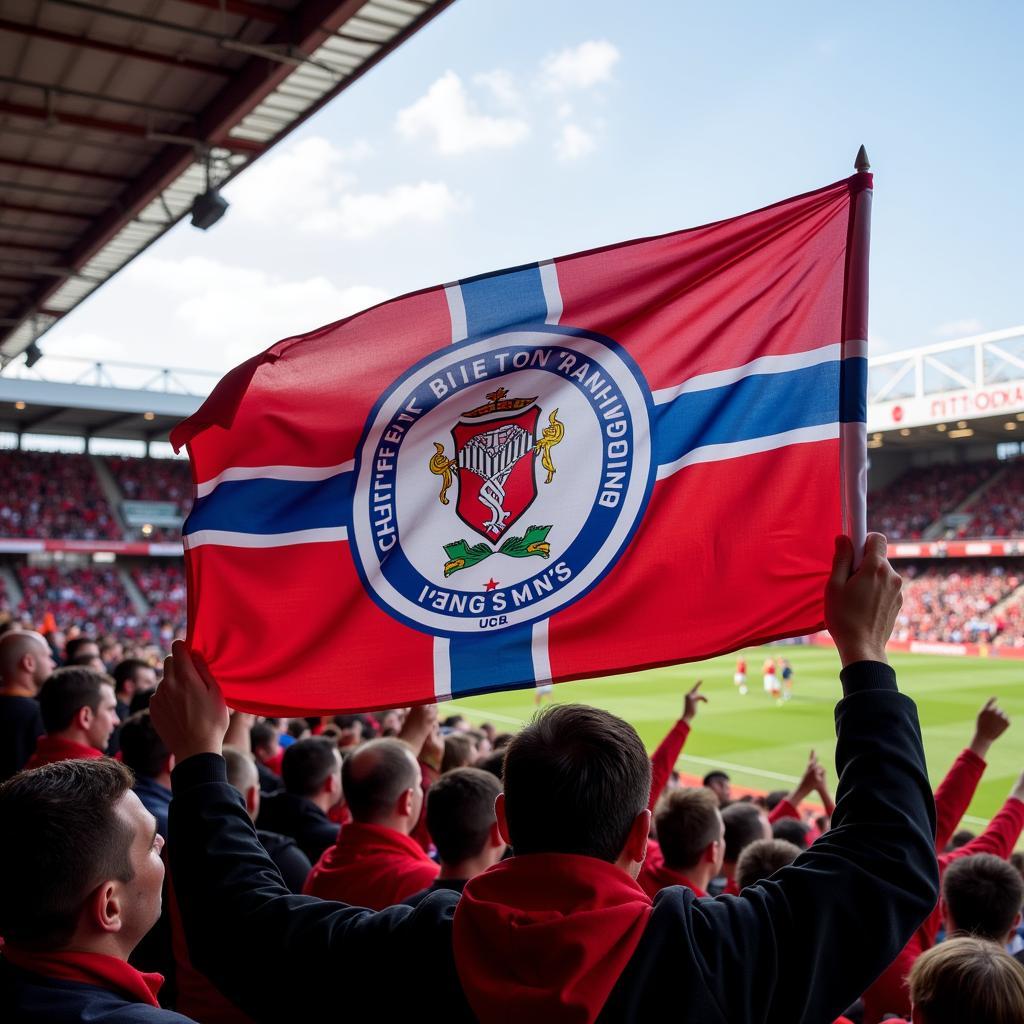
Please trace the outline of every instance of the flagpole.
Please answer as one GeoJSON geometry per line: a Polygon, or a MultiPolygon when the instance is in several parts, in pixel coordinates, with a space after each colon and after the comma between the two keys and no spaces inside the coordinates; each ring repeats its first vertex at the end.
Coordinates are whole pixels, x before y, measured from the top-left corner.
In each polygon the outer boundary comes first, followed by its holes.
{"type": "Polygon", "coordinates": [[[854,544],[854,568],[860,563],[867,531],[866,514],[867,481],[866,410],[868,316],[868,273],[872,187],[872,177],[865,147],[861,144],[855,159],[854,168],[857,173],[850,181],[852,191],[847,246],[846,276],[842,331],[842,397],[843,413],[841,449],[843,484],[843,528],[854,544]]]}

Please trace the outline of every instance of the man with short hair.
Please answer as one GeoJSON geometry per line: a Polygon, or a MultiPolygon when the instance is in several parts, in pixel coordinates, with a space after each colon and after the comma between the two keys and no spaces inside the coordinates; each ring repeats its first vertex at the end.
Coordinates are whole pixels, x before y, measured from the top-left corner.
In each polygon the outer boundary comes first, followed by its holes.
{"type": "Polygon", "coordinates": [[[268,720],[253,723],[250,733],[251,750],[254,756],[260,780],[261,790],[267,794],[277,793],[282,787],[282,779],[279,772],[274,766],[280,768],[283,761],[283,753],[279,740],[278,728],[268,720]]]}
{"type": "Polygon", "coordinates": [[[638,882],[651,899],[666,886],[683,885],[699,896],[706,896],[708,885],[721,869],[724,853],[724,827],[716,796],[709,788],[680,788],[666,792],[661,798],[654,815],[657,836],[664,862],[656,866],[645,864],[639,873],[638,882]]]}
{"type": "Polygon", "coordinates": [[[768,878],[783,867],[793,863],[801,852],[800,848],[787,840],[767,838],[757,840],[747,846],[739,856],[736,871],[736,881],[738,890],[742,890],[768,878]]]}
{"type": "MultiPolygon", "coordinates": [[[[66,665],[77,665],[81,667],[92,667],[88,665],[81,665],[77,659],[82,659],[87,662],[96,659],[102,663],[98,642],[94,639],[87,636],[80,635],[66,641],[64,659],[66,665]]],[[[105,667],[101,670],[105,671],[105,667]]]]}
{"type": "Polygon", "coordinates": [[[726,772],[719,770],[713,770],[705,775],[701,784],[715,794],[720,808],[726,807],[731,801],[731,782],[730,777],[726,772]]]}
{"type": "Polygon", "coordinates": [[[52,672],[55,664],[49,646],[38,632],[12,630],[0,635],[0,782],[18,772],[32,755],[38,739],[45,731],[37,696],[45,680],[52,672]]]}
{"type": "Polygon", "coordinates": [[[123,721],[129,716],[131,703],[136,693],[154,690],[157,685],[157,675],[155,669],[145,661],[135,658],[128,658],[119,662],[113,670],[118,717],[123,721]]]}
{"type": "Polygon", "coordinates": [[[125,720],[120,729],[121,758],[135,775],[134,791],[146,808],[156,819],[159,834],[166,840],[168,811],[172,795],[171,788],[171,772],[174,766],[174,759],[153,727],[148,709],[136,713],[125,720]]]}
{"type": "Polygon", "coordinates": [[[128,963],[129,955],[159,918],[164,867],[161,857],[162,841],[150,816],[131,789],[131,773],[115,760],[68,760],[21,773],[0,786],[0,833],[12,841],[0,842],[0,932],[5,938],[0,964],[0,1019],[21,1024],[62,1024],[79,1021],[151,1024],[183,1024],[189,1019],[159,1007],[157,996],[162,976],[141,974],[128,963]]]}
{"type": "Polygon", "coordinates": [[[311,864],[315,864],[323,853],[335,843],[340,827],[327,816],[342,801],[341,760],[333,741],[325,737],[310,737],[297,741],[286,749],[282,763],[283,791],[261,797],[256,822],[257,829],[289,836],[294,839],[311,864]]]}
{"type": "Polygon", "coordinates": [[[430,788],[426,801],[426,824],[437,849],[441,872],[431,885],[403,901],[406,905],[415,906],[437,889],[448,889],[461,893],[467,881],[500,861],[507,847],[499,832],[494,808],[496,799],[502,790],[501,783],[493,774],[474,767],[463,767],[444,773],[430,788]]]}
{"type": "Polygon", "coordinates": [[[978,854],[957,860],[949,866],[942,879],[942,898],[943,914],[947,936],[970,935],[1006,945],[1010,942],[1021,922],[1021,909],[1024,902],[1024,881],[1017,870],[1008,862],[992,854],[978,854]]]}
{"type": "Polygon", "coordinates": [[[327,849],[312,869],[304,890],[307,894],[379,910],[402,901],[432,884],[440,870],[411,835],[419,820],[423,802],[420,766],[408,745],[398,739],[371,740],[347,757],[342,769],[342,787],[353,821],[342,828],[335,845],[327,849]]]}
{"type": "Polygon", "coordinates": [[[804,1023],[833,1020],[891,960],[935,903],[938,891],[934,844],[934,812],[915,707],[897,688],[884,651],[900,605],[900,580],[886,560],[884,537],[871,534],[856,573],[850,540],[839,537],[825,599],[825,620],[840,653],[844,696],[836,708],[839,789],[834,827],[771,886],[755,886],[742,896],[700,901],[680,885],[665,888],[653,902],[636,883],[650,831],[650,760],[636,729],[608,712],[573,705],[553,706],[511,740],[506,754],[505,791],[495,802],[499,830],[517,853],[467,882],[463,894],[436,891],[415,908],[393,907],[379,913],[288,894],[257,841],[239,796],[225,781],[221,749],[229,715],[218,685],[178,641],[152,705],[155,721],[176,756],[170,859],[193,959],[242,1008],[267,1019],[337,1015],[338,987],[323,980],[344,978],[346,1012],[354,1017],[379,1013],[380,992],[387,991],[389,1017],[421,1015],[426,991],[451,1021],[645,1022],[670,1012],[682,1024],[712,1021],[804,1023]],[[260,975],[251,965],[268,957],[279,969],[260,975]]]}
{"type": "Polygon", "coordinates": [[[58,669],[51,674],[40,691],[39,703],[46,734],[38,740],[35,751],[25,767],[32,768],[57,761],[75,758],[95,759],[103,756],[111,734],[117,724],[116,701],[111,678],[89,668],[71,666],[58,669]]]}
{"type": "Polygon", "coordinates": [[[717,895],[721,892],[731,895],[739,895],[739,886],[736,880],[737,865],[743,851],[752,843],[759,840],[770,839],[772,835],[772,827],[764,810],[752,802],[734,802],[721,811],[724,828],[724,849],[722,869],[722,876],[718,883],[718,890],[712,894],[717,895]]]}

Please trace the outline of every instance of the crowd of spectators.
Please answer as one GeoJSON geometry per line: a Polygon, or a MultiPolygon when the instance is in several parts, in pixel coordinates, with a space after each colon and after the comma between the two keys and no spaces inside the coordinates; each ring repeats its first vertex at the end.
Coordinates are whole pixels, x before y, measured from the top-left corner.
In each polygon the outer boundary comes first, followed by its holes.
{"type": "Polygon", "coordinates": [[[153,636],[163,641],[166,647],[175,636],[184,635],[186,615],[186,583],[183,563],[179,561],[152,561],[132,568],[131,577],[149,605],[147,624],[153,636]]]}
{"type": "MultiPolygon", "coordinates": [[[[105,461],[124,499],[134,501],[146,501],[172,503],[183,520],[187,516],[192,504],[192,482],[189,464],[183,460],[121,457],[107,457],[105,461]]],[[[138,528],[139,537],[152,542],[169,542],[180,538],[180,528],[147,523],[147,528],[138,528]]]]}
{"type": "Polygon", "coordinates": [[[900,566],[904,580],[904,600],[894,634],[894,639],[954,643],[986,643],[1001,646],[1024,646],[1020,604],[1011,602],[1003,607],[997,607],[1024,584],[1024,570],[1019,562],[995,563],[978,559],[951,563],[909,563],[900,566]]]}
{"type": "Polygon", "coordinates": [[[1008,465],[998,479],[963,511],[971,516],[971,520],[959,529],[958,536],[974,538],[1003,538],[1024,536],[1024,458],[1008,465]]]}
{"type": "Polygon", "coordinates": [[[122,529],[118,519],[105,498],[89,458],[83,455],[0,450],[0,477],[3,481],[4,492],[0,507],[0,536],[32,538],[52,538],[98,540],[121,539],[122,529]]]}

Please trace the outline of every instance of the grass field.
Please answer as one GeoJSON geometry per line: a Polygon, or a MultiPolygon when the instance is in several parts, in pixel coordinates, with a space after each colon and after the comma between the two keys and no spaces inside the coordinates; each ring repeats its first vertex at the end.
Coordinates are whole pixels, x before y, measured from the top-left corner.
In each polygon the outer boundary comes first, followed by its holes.
{"type": "MultiPolygon", "coordinates": [[[[794,697],[779,708],[761,690],[760,668],[768,648],[747,651],[750,693],[742,698],[732,683],[736,655],[703,662],[590,681],[564,683],[554,687],[554,701],[587,703],[606,709],[630,721],[651,750],[681,713],[682,692],[699,677],[709,703],[702,705],[678,767],[687,774],[702,775],[713,767],[723,767],[737,784],[761,791],[788,787],[801,772],[809,750],[814,747],[829,769],[830,786],[835,787],[833,707],[840,694],[837,653],[826,648],[790,647],[783,651],[794,667],[794,697]]],[[[897,654],[891,657],[901,688],[918,703],[931,779],[936,785],[961,749],[969,743],[977,711],[989,696],[997,696],[1015,724],[992,748],[987,769],[964,823],[969,828],[984,824],[999,808],[1024,765],[1024,662],[897,654]]],[[[534,714],[532,690],[475,697],[448,705],[478,723],[489,719],[497,729],[518,727],[534,714]]]]}

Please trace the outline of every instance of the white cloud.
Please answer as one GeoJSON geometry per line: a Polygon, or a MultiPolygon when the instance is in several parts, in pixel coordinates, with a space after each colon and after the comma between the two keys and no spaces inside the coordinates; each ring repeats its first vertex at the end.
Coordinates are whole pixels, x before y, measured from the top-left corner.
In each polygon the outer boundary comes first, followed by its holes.
{"type": "Polygon", "coordinates": [[[555,145],[556,157],[563,162],[568,162],[576,160],[588,155],[596,148],[596,142],[593,136],[575,123],[569,123],[564,125],[555,145]]]}
{"type": "Polygon", "coordinates": [[[546,57],[542,64],[542,79],[545,86],[552,91],[563,91],[573,89],[586,89],[609,79],[613,68],[621,56],[619,50],[608,40],[590,40],[546,57]]]}
{"type": "Polygon", "coordinates": [[[521,105],[522,99],[518,88],[512,75],[503,69],[496,69],[489,72],[474,74],[473,82],[491,92],[497,102],[509,108],[517,108],[521,105]]]}
{"type": "Polygon", "coordinates": [[[402,223],[436,224],[463,205],[463,201],[442,182],[425,182],[398,185],[381,192],[361,192],[356,189],[357,178],[347,166],[370,155],[370,147],[363,141],[344,149],[321,137],[310,137],[266,159],[238,178],[226,193],[236,215],[260,226],[288,226],[303,233],[330,234],[343,239],[363,240],[402,223]]]}
{"type": "MultiPolygon", "coordinates": [[[[496,117],[479,112],[458,75],[450,69],[433,83],[425,95],[397,114],[396,129],[402,137],[412,140],[424,137],[429,139],[438,153],[445,155],[459,155],[476,150],[510,148],[524,140],[529,133],[529,124],[521,117],[507,116],[496,117]]],[[[488,85],[493,93],[495,87],[492,79],[488,85]]]]}
{"type": "Polygon", "coordinates": [[[938,326],[932,331],[937,338],[961,338],[983,333],[985,328],[981,321],[973,318],[965,318],[944,323],[938,326]]]}

